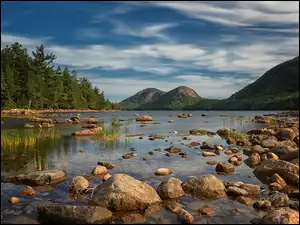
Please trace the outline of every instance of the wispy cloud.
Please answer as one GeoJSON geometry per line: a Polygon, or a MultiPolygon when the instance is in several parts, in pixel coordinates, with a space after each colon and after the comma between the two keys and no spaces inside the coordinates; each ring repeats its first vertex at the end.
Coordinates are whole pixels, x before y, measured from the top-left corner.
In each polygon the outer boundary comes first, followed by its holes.
{"type": "Polygon", "coordinates": [[[102,34],[99,29],[93,28],[82,28],[77,30],[75,35],[77,39],[86,39],[84,40],[94,39],[92,40],[98,39],[105,36],[105,35],[102,34]]]}
{"type": "Polygon", "coordinates": [[[205,1],[201,2],[168,2],[158,1],[156,2],[150,2],[154,5],[161,7],[165,7],[173,9],[190,17],[229,26],[250,26],[258,24],[292,24],[297,25],[299,22],[299,1],[282,1],[278,2],[254,1],[237,1],[215,2],[209,2],[205,1]]]}
{"type": "Polygon", "coordinates": [[[171,41],[171,38],[170,38],[162,32],[168,29],[176,26],[179,24],[173,23],[166,23],[150,25],[146,25],[146,26],[142,24],[138,28],[127,25],[125,23],[118,21],[112,21],[114,20],[110,21],[116,27],[112,30],[115,34],[124,35],[128,35],[140,37],[145,38],[152,38],[154,37],[162,39],[167,41],[171,41]]]}

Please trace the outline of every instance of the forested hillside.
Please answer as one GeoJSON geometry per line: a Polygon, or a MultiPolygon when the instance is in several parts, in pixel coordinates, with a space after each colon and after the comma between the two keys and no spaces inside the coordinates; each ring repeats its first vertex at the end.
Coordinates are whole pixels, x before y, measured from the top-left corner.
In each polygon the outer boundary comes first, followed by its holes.
{"type": "Polygon", "coordinates": [[[47,54],[43,45],[37,47],[35,51],[30,55],[27,50],[20,43],[15,43],[10,46],[4,47],[1,51],[1,109],[19,108],[42,109],[117,109],[118,105],[105,99],[104,93],[92,85],[88,79],[84,78],[78,78],[75,70],[69,71],[68,67],[62,68],[54,66],[56,56],[52,54],[47,54]]]}

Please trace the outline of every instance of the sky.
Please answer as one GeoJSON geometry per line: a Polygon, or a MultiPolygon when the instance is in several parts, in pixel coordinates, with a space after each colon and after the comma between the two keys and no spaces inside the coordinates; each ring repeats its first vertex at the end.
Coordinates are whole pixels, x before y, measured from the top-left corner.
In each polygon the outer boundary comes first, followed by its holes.
{"type": "Polygon", "coordinates": [[[274,66],[299,55],[299,1],[211,1],[191,2],[185,1],[179,2],[165,1],[127,1],[121,2],[65,1],[22,1],[1,1],[1,48],[17,41],[31,52],[35,50],[36,46],[43,44],[47,52],[51,52],[57,56],[56,65],[78,70],[78,77],[87,77],[92,83],[105,93],[106,97],[113,101],[120,101],[146,88],[157,88],[163,91],[168,91],[182,85],[192,88],[202,97],[219,99],[226,98],[254,81],[274,66]]]}

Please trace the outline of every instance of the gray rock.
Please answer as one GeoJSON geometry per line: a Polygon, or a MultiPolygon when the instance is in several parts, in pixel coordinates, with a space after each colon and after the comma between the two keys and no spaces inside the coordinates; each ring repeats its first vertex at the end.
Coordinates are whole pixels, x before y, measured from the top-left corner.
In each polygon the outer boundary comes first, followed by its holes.
{"type": "Polygon", "coordinates": [[[45,170],[43,171],[38,171],[31,173],[24,174],[20,174],[13,176],[1,176],[1,182],[6,183],[20,183],[33,186],[38,185],[56,184],[61,182],[65,180],[66,178],[66,174],[64,171],[60,170],[45,170]]]}
{"type": "Polygon", "coordinates": [[[50,205],[46,206],[38,207],[37,210],[40,223],[44,223],[48,224],[51,223],[56,224],[54,223],[63,224],[96,224],[108,222],[111,219],[112,215],[111,211],[110,211],[105,208],[93,206],[75,205],[50,205]]]}
{"type": "Polygon", "coordinates": [[[257,218],[252,220],[251,223],[254,224],[299,224],[299,213],[296,211],[292,209],[285,207],[284,208],[280,208],[269,212],[262,218],[261,219],[257,218]]]}

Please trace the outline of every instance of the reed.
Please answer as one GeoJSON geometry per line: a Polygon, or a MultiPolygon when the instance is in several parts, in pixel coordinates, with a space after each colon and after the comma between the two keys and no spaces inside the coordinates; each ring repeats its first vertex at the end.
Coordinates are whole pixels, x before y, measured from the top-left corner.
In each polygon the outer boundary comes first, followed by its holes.
{"type": "Polygon", "coordinates": [[[12,130],[3,130],[5,129],[1,130],[1,146],[2,148],[11,147],[17,147],[24,146],[22,147],[33,146],[38,144],[42,141],[49,140],[56,140],[60,138],[60,134],[59,130],[53,129],[42,129],[37,131],[39,132],[25,130],[27,131],[14,129],[12,130]]]}

